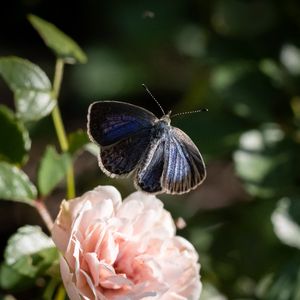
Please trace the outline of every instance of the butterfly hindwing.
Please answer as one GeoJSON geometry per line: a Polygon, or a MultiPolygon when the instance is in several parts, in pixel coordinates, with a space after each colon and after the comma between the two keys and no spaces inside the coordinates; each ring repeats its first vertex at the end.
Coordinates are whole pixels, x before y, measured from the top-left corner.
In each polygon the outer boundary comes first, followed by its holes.
{"type": "Polygon", "coordinates": [[[162,184],[166,192],[172,194],[181,194],[197,187],[206,177],[206,172],[203,160],[199,151],[190,138],[181,130],[175,127],[171,127],[167,141],[166,139],[165,152],[165,164],[163,173],[162,184]]]}
{"type": "Polygon", "coordinates": [[[157,140],[156,142],[151,141],[147,152],[140,166],[137,171],[135,182],[136,186],[146,192],[151,193],[157,193],[162,192],[162,188],[161,181],[164,165],[164,159],[165,141],[161,140],[157,140]]]}
{"type": "Polygon", "coordinates": [[[100,101],[90,104],[88,116],[88,133],[91,139],[99,145],[102,146],[108,146],[137,133],[143,129],[151,127],[157,119],[152,113],[145,109],[131,104],[114,101],[100,101]]]}

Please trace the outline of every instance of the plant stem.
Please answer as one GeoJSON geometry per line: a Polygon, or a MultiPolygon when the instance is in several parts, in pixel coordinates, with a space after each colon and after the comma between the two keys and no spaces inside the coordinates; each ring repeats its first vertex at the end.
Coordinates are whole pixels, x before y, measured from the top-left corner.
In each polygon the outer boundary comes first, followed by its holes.
{"type": "Polygon", "coordinates": [[[60,282],[57,278],[54,278],[50,279],[48,284],[47,285],[43,294],[43,299],[45,300],[49,300],[53,299],[54,294],[57,287],[60,283],[60,282]]]}
{"type": "Polygon", "coordinates": [[[67,171],[67,199],[71,199],[75,198],[76,195],[75,188],[74,172],[73,165],[71,164],[67,171]]]}
{"type": "MultiPolygon", "coordinates": [[[[61,149],[63,152],[67,152],[69,148],[67,137],[63,123],[60,111],[57,103],[52,112],[52,116],[55,128],[61,149]]],[[[58,98],[62,81],[63,74],[64,68],[64,63],[62,59],[58,58],[56,62],[54,78],[53,83],[53,94],[56,100],[58,100],[58,98]]],[[[75,197],[75,185],[73,165],[71,165],[67,171],[67,198],[70,199],[75,197]]]]}
{"type": "Polygon", "coordinates": [[[44,201],[41,199],[36,199],[38,200],[34,201],[34,205],[40,215],[47,227],[50,233],[53,227],[53,222],[52,217],[51,217],[47,208],[45,205],[44,201]]]}
{"type": "Polygon", "coordinates": [[[59,287],[57,292],[55,296],[55,300],[64,300],[65,298],[65,294],[66,296],[65,290],[63,286],[64,285],[60,285],[60,287],[59,287]]]}
{"type": "Polygon", "coordinates": [[[53,110],[52,112],[52,116],[58,139],[60,144],[61,148],[64,152],[68,150],[68,142],[66,136],[65,129],[64,129],[61,116],[60,111],[57,105],[56,105],[53,110]]]}

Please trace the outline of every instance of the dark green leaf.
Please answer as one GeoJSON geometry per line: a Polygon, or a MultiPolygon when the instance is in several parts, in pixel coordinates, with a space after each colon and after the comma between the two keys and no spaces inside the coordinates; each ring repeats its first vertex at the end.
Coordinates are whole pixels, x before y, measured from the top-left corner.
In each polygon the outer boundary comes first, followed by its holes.
{"type": "Polygon", "coordinates": [[[2,294],[1,292],[0,296],[0,300],[17,300],[13,295],[9,294],[2,294]]]}
{"type": "Polygon", "coordinates": [[[5,265],[2,265],[1,276],[3,272],[12,275],[13,280],[2,278],[2,285],[8,286],[10,285],[14,286],[19,285],[21,280],[25,280],[30,282],[30,278],[33,279],[44,274],[58,258],[58,253],[51,238],[42,232],[41,228],[37,226],[31,226],[27,225],[22,227],[9,239],[4,255],[5,261],[5,265]]]}
{"type": "Polygon", "coordinates": [[[203,286],[203,289],[201,293],[201,300],[211,300],[213,299],[218,300],[226,299],[226,297],[220,293],[216,287],[209,283],[205,282],[203,286]]]}
{"type": "Polygon", "coordinates": [[[45,272],[58,257],[58,254],[57,250],[53,245],[53,247],[41,250],[31,254],[22,256],[13,264],[12,263],[13,269],[17,270],[20,274],[30,277],[34,277],[38,276],[42,273],[45,272]]]}
{"type": "Polygon", "coordinates": [[[67,153],[59,155],[56,151],[52,146],[48,146],[41,161],[40,166],[38,172],[38,184],[39,192],[44,196],[49,194],[57,185],[64,177],[71,163],[70,157],[67,153]]]}
{"type": "Polygon", "coordinates": [[[275,210],[272,215],[272,220],[275,232],[278,238],[285,244],[300,249],[300,227],[299,225],[300,203],[299,199],[284,198],[279,201],[275,210]]]}
{"type": "Polygon", "coordinates": [[[5,290],[21,290],[26,288],[30,286],[34,283],[34,279],[28,276],[23,275],[21,274],[11,266],[6,265],[8,264],[2,263],[0,267],[0,287],[5,290]]]}
{"type": "Polygon", "coordinates": [[[16,57],[7,57],[3,58],[0,58],[0,73],[10,88],[14,93],[17,115],[25,121],[39,120],[50,113],[56,104],[56,100],[52,96],[52,89],[51,84],[46,74],[36,65],[24,59],[16,57]]]}
{"type": "Polygon", "coordinates": [[[4,162],[0,162],[0,199],[10,200],[15,201],[26,203],[32,205],[32,200],[36,199],[37,195],[37,192],[35,187],[30,181],[26,174],[21,170],[16,167],[4,162]]]}
{"type": "Polygon", "coordinates": [[[72,133],[68,135],[69,147],[69,151],[71,154],[75,154],[76,152],[80,150],[86,145],[90,142],[88,136],[86,132],[82,130],[78,130],[78,131],[72,133]]]}
{"type": "Polygon", "coordinates": [[[12,236],[10,238],[4,253],[5,261],[8,265],[12,265],[25,256],[32,255],[41,251],[45,249],[54,247],[53,241],[50,237],[43,233],[40,227],[27,225],[26,226],[19,228],[17,232],[12,236]]]}
{"type": "Polygon", "coordinates": [[[262,197],[270,197],[284,195],[292,191],[296,175],[294,171],[295,163],[292,158],[296,158],[298,150],[294,149],[294,145],[290,141],[286,139],[284,133],[277,124],[265,124],[258,130],[253,130],[246,132],[241,136],[239,150],[235,151],[234,156],[235,168],[237,173],[244,182],[246,188],[251,195],[262,197]]]}
{"type": "Polygon", "coordinates": [[[288,263],[274,276],[267,278],[267,282],[263,287],[261,292],[261,299],[270,300],[295,300],[300,299],[300,264],[299,259],[293,259],[288,263]]]}
{"type": "Polygon", "coordinates": [[[84,63],[88,60],[85,54],[75,41],[61,31],[54,25],[34,15],[29,15],[28,18],[33,27],[35,28],[43,39],[46,45],[53,50],[56,55],[61,58],[67,63],[84,63]]]}
{"type": "Polygon", "coordinates": [[[280,97],[282,97],[282,93],[274,87],[269,77],[262,72],[253,62],[243,61],[232,62],[216,66],[212,72],[211,81],[212,88],[218,96],[220,102],[222,102],[224,106],[238,116],[247,120],[256,121],[270,121],[273,117],[273,113],[277,107],[280,107],[280,97]]]}
{"type": "Polygon", "coordinates": [[[225,35],[246,38],[252,37],[263,34],[269,30],[275,25],[277,20],[276,7],[272,3],[272,1],[263,1],[257,2],[253,1],[247,2],[235,0],[220,0],[215,3],[212,19],[215,29],[219,32],[225,35]]]}
{"type": "Polygon", "coordinates": [[[43,300],[53,300],[54,298],[55,290],[56,292],[58,287],[61,283],[61,281],[58,276],[58,278],[52,278],[48,283],[43,293],[43,300]]]}
{"type": "Polygon", "coordinates": [[[16,119],[12,111],[7,108],[7,107],[0,105],[0,125],[1,123],[0,140],[2,141],[0,144],[0,159],[7,161],[11,163],[19,164],[23,164],[26,160],[28,156],[27,154],[30,148],[31,143],[27,129],[24,126],[22,122],[16,119]]]}

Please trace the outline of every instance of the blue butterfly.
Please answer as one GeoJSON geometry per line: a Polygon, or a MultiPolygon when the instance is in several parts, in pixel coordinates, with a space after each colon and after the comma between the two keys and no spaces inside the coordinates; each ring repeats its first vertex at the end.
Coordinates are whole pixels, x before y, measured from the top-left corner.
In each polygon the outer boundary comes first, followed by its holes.
{"type": "Polygon", "coordinates": [[[206,176],[205,164],[199,151],[192,141],[184,132],[177,128],[170,125],[170,116],[171,112],[163,115],[160,119],[148,110],[132,104],[115,101],[101,101],[92,103],[89,107],[88,116],[88,135],[93,142],[100,146],[99,161],[99,165],[102,171],[107,175],[111,177],[118,177],[133,174],[136,188],[149,193],[155,193],[182,194],[194,189],[203,182],[206,176]]]}

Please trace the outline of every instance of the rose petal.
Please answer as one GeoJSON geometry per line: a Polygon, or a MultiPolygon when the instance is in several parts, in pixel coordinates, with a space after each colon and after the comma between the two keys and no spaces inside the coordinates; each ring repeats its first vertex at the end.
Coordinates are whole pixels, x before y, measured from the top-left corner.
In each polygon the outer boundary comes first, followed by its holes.
{"type": "Polygon", "coordinates": [[[79,295],[78,289],[74,283],[73,280],[74,275],[73,274],[70,270],[68,265],[65,259],[61,256],[60,259],[60,268],[61,274],[63,281],[65,287],[69,297],[73,300],[81,300],[80,293],[79,295]]]}

